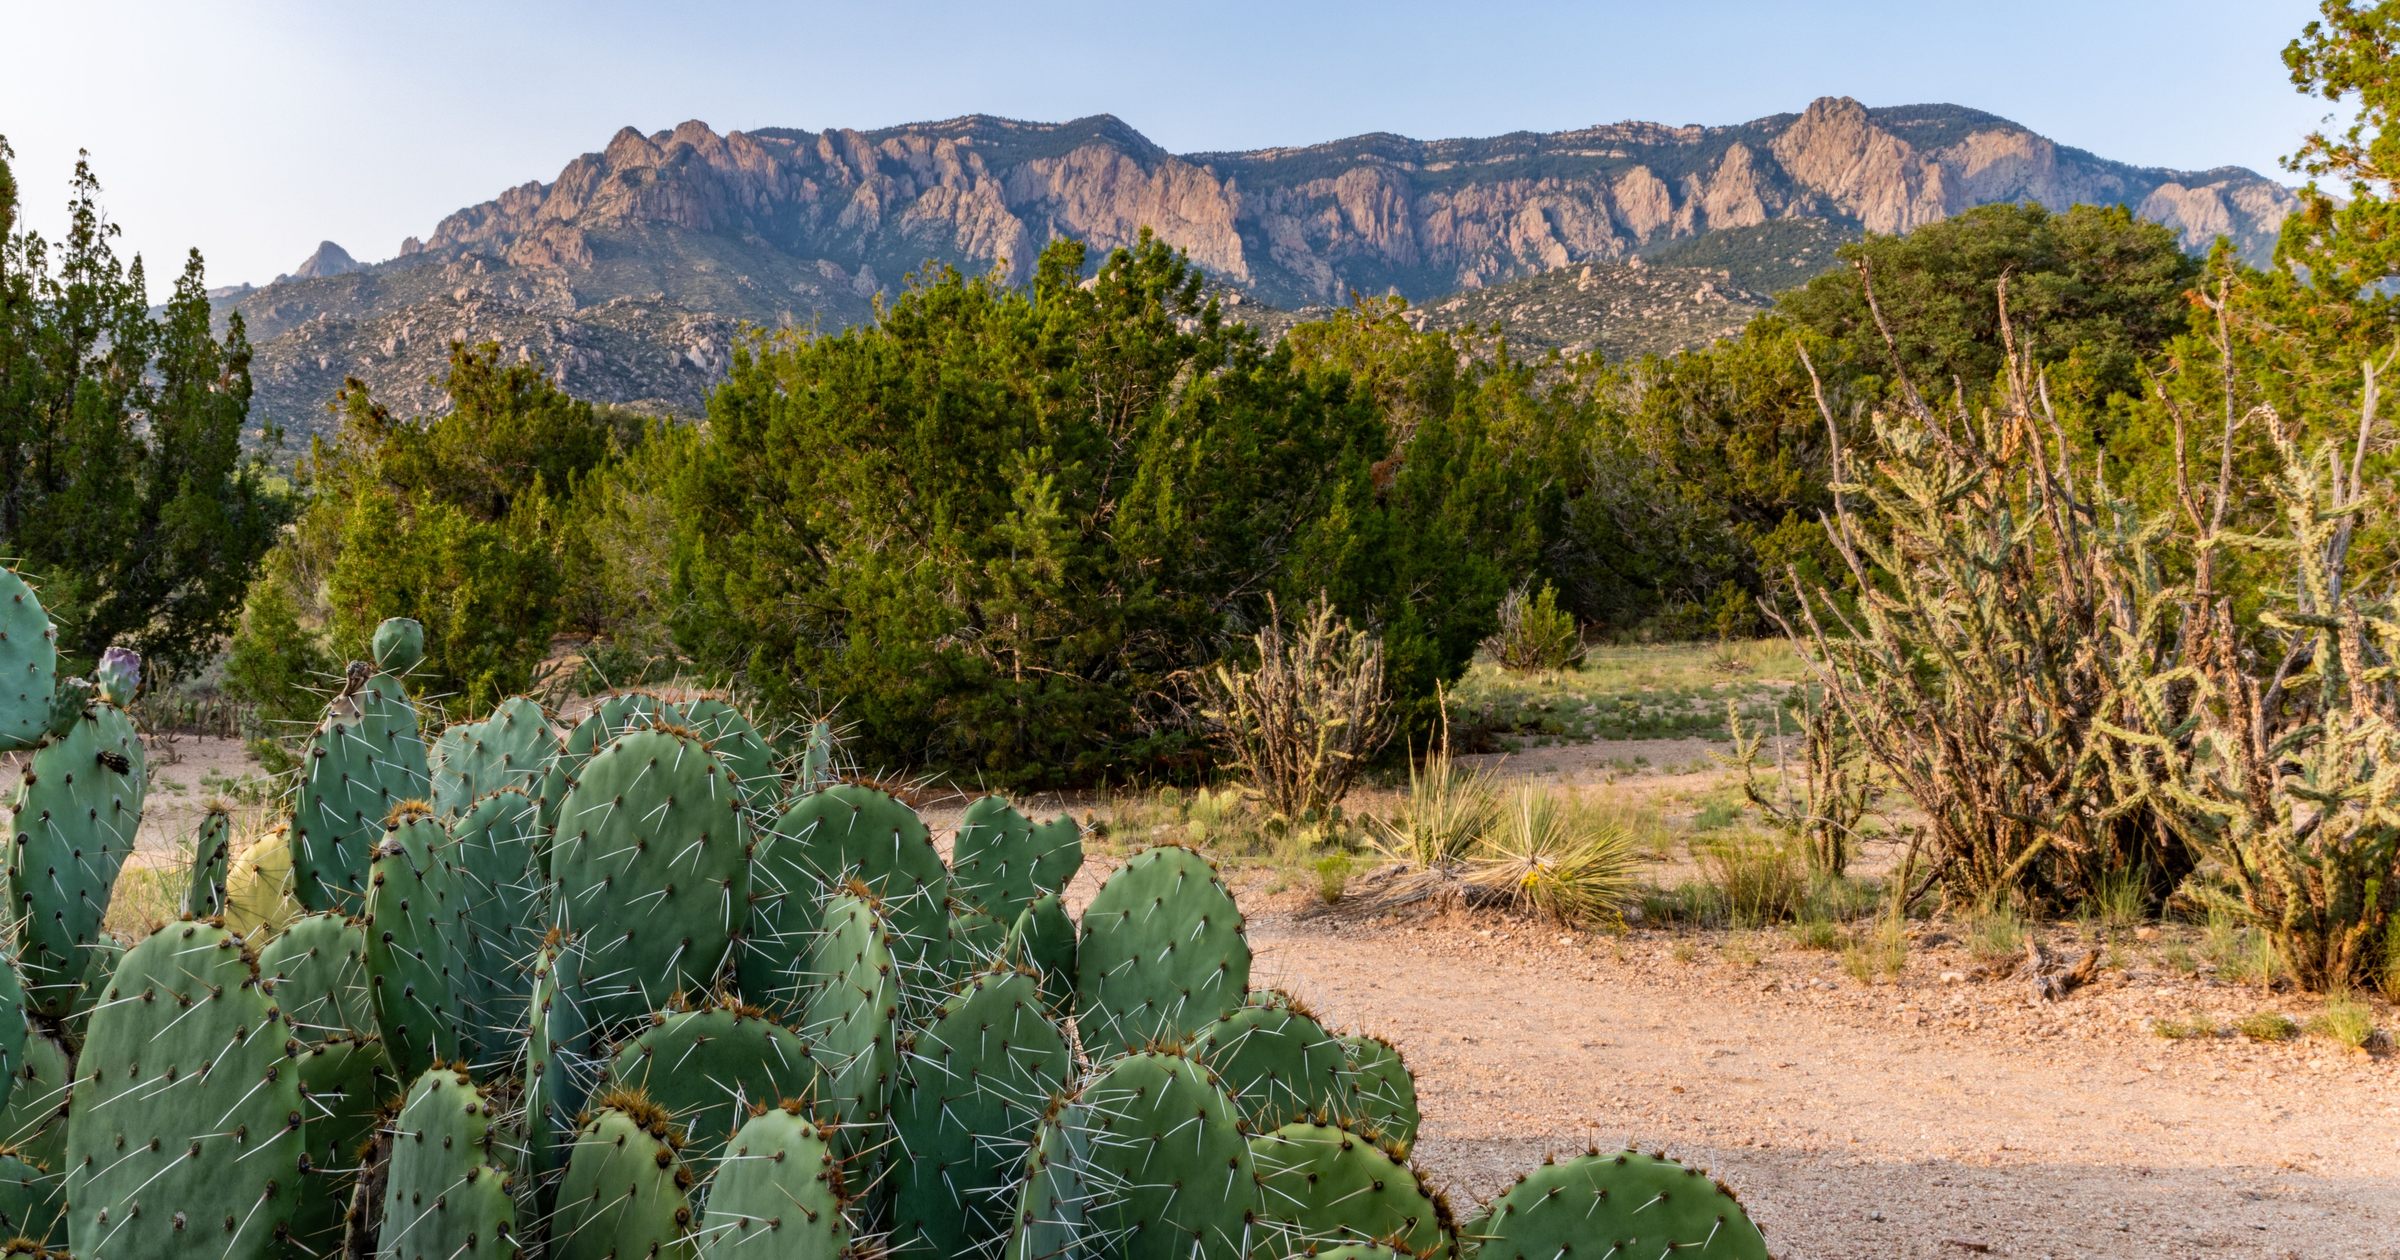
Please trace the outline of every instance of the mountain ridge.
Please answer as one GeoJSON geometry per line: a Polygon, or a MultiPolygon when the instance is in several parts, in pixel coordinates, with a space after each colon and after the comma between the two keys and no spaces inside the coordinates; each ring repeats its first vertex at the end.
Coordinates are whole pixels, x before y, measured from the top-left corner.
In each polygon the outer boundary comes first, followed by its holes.
{"type": "MultiPolygon", "coordinates": [[[[1111,114],[1047,124],[979,115],[872,130],[767,128],[719,133],[696,120],[646,135],[628,127],[558,172],[452,213],[384,263],[357,264],[328,241],[311,260],[323,274],[225,293],[220,308],[242,310],[258,344],[259,408],[265,417],[307,429],[344,375],[359,375],[402,410],[440,406],[431,384],[450,339],[495,340],[543,360],[565,387],[602,400],[692,413],[724,365],[737,327],[829,328],[871,317],[873,300],[927,261],[1024,278],[1045,242],[1071,235],[1101,251],[1131,244],[1147,226],[1245,299],[1283,309],[1340,302],[1349,292],[1400,294],[1419,304],[1579,266],[1613,267],[1672,243],[1793,220],[1819,220],[1838,233],[1905,231],[1991,201],[2118,204],[2176,229],[2194,250],[2225,234],[2248,256],[2263,256],[2295,201],[2289,190],[2241,167],[2180,171],[2104,160],[1986,112],[1952,104],[1876,107],[1828,96],[1799,111],[1718,127],[1628,121],[1566,131],[1420,141],[1386,132],[1261,150],[1172,154],[1111,114]]],[[[1599,347],[1666,346],[1716,326],[1682,319],[1670,336],[1573,337],[1599,347]]]]}

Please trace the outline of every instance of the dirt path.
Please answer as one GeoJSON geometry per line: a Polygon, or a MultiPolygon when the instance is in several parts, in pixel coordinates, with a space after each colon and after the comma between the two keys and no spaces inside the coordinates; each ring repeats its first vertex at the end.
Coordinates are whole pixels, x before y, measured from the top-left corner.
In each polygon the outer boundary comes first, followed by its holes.
{"type": "Polygon", "coordinates": [[[1399,1044],[1416,1072],[1426,1125],[1418,1156],[1464,1211],[1550,1152],[1634,1142],[1710,1168],[1744,1195],[1780,1260],[1826,1257],[2119,1256],[2400,1257],[2400,1076],[2390,1058],[2371,1059],[2307,1041],[2280,1046],[2163,1042],[2145,1032],[2148,1018],[2242,998],[2151,975],[2034,1012],[2011,984],[1942,983],[1926,958],[1901,985],[1858,986],[1825,955],[1770,949],[1756,966],[1674,961],[1667,936],[1575,937],[1490,916],[1390,925],[1349,922],[1244,888],[1256,957],[1252,984],[1292,989],[1333,1023],[1378,1032],[1399,1044]]]}

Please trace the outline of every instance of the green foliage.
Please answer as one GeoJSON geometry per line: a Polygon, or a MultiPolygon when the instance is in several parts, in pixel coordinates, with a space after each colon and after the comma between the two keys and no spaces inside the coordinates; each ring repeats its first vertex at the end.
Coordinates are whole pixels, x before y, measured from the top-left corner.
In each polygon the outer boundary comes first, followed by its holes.
{"type": "Polygon", "coordinates": [[[230,696],[254,706],[244,745],[271,772],[280,773],[299,764],[294,749],[303,739],[323,707],[318,690],[336,671],[318,636],[302,625],[300,604],[293,594],[292,557],[288,551],[276,550],[264,560],[259,578],[251,586],[225,661],[225,689],[230,696]]]}
{"type": "MultiPolygon", "coordinates": [[[[202,666],[240,608],[252,576],[288,513],[260,455],[242,449],[251,391],[249,346],[238,314],[221,340],[212,334],[202,259],[193,250],[160,316],[150,316],[143,262],[121,263],[111,242],[120,232],[98,208],[99,181],[83,159],[76,166],[66,234],[55,246],[20,226],[10,147],[0,138],[0,549],[46,579],[45,596],[63,629],[59,647],[86,663],[119,642],[181,675],[202,666]]],[[[268,447],[281,440],[272,428],[260,435],[268,447]]]]}

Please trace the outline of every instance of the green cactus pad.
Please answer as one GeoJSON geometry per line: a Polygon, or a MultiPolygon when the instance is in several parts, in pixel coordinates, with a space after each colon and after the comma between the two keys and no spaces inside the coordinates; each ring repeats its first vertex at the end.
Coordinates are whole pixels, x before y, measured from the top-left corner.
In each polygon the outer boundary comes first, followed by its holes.
{"type": "Polygon", "coordinates": [[[334,912],[297,916],[258,950],[259,966],[273,998],[296,1037],[319,1043],[333,1037],[361,1038],[378,1032],[369,995],[368,942],[364,925],[334,912]]]}
{"type": "Polygon", "coordinates": [[[590,1044],[591,1031],[579,1001],[579,951],[555,941],[543,946],[533,963],[526,1038],[525,1099],[528,1157],[525,1165],[536,1174],[537,1186],[551,1187],[549,1175],[563,1168],[576,1133],[577,1119],[589,1095],[596,1071],[590,1044]]]}
{"type": "Polygon", "coordinates": [[[1083,857],[1079,826],[1064,815],[1047,824],[1034,825],[1001,797],[988,796],[971,803],[958,826],[951,859],[953,883],[959,897],[1011,924],[1037,896],[1063,891],[1081,865],[1083,857]]]}
{"type": "Polygon", "coordinates": [[[1070,1255],[1111,1254],[1104,1250],[1087,1248],[1090,1243],[1107,1241],[1093,1238],[1087,1215],[1096,1193],[1087,1178],[1091,1128],[1088,1116],[1067,1098],[1052,1099],[1034,1135],[1023,1178],[1012,1200],[1017,1214],[1004,1253],[1004,1260],[1062,1260],[1070,1255]]]}
{"type": "Polygon", "coordinates": [[[16,1151],[20,1158],[58,1174],[49,1186],[63,1206],[64,1198],[63,1176],[74,1061],[62,1042],[46,1029],[37,1027],[26,1030],[21,1061],[15,1070],[5,1109],[0,1109],[0,1144],[16,1151]]]}
{"type": "Polygon", "coordinates": [[[103,931],[84,951],[84,970],[78,986],[78,995],[64,1025],[69,1043],[79,1045],[86,1034],[87,1022],[92,1009],[98,1005],[113,973],[130,946],[126,939],[112,932],[103,931]]]}
{"type": "Polygon", "coordinates": [[[458,995],[465,895],[444,831],[430,813],[413,809],[397,815],[372,863],[364,922],[370,1003],[393,1070],[411,1081],[437,1063],[460,1058],[462,1013],[458,995]]]}
{"type": "Polygon", "coordinates": [[[688,1255],[694,1219],[687,1196],[693,1176],[677,1154],[681,1140],[663,1110],[636,1096],[613,1096],[616,1105],[603,1107],[581,1126],[567,1165],[550,1225],[552,1260],[615,1260],[619,1257],[679,1257],[688,1255]]]}
{"type": "Polygon", "coordinates": [[[1005,951],[1009,925],[977,906],[958,904],[954,902],[947,929],[948,942],[945,952],[949,970],[955,984],[998,963],[1005,951]]]}
{"type": "Polygon", "coordinates": [[[1338,1114],[1349,1100],[1348,1060],[1344,1043],[1281,993],[1253,994],[1243,1007],[1195,1033],[1187,1050],[1216,1070],[1230,1097],[1257,1131],[1265,1132],[1318,1113],[1338,1114]]]}
{"type": "Polygon", "coordinates": [[[722,763],[698,739],[661,729],[638,729],[612,740],[587,761],[561,806],[560,823],[552,842],[552,921],[580,937],[589,1017],[596,1022],[623,1022],[647,1016],[677,992],[707,993],[725,962],[748,901],[747,833],[737,791],[722,763]]]}
{"type": "Polygon", "coordinates": [[[1075,1014],[1078,950],[1076,925],[1065,909],[1062,895],[1052,892],[1034,900],[1015,921],[1002,948],[1002,961],[1010,966],[1029,967],[1039,972],[1042,993],[1055,1017],[1066,1020],[1075,1014]]]}
{"type": "Polygon", "coordinates": [[[356,679],[358,689],[335,698],[307,744],[288,837],[293,863],[293,896],[305,910],[359,913],[365,897],[367,868],[383,836],[385,820],[404,802],[423,799],[429,790],[426,747],[418,728],[418,715],[398,680],[385,673],[356,679]]]}
{"type": "Polygon", "coordinates": [[[64,1175],[42,1170],[13,1155],[0,1154],[0,1240],[25,1239],[63,1249],[67,1237],[63,1215],[63,1197],[58,1184],[64,1175]]]}
{"type": "Polygon", "coordinates": [[[482,721],[453,724],[442,732],[429,751],[430,797],[436,813],[447,819],[465,813],[473,803],[493,791],[511,787],[525,789],[529,798],[539,790],[542,775],[563,746],[541,706],[522,696],[505,699],[482,721]]]}
{"type": "Polygon", "coordinates": [[[382,1226],[377,1254],[415,1260],[514,1255],[514,1210],[505,1173],[491,1166],[495,1136],[493,1106],[463,1069],[438,1068],[425,1072],[411,1088],[394,1127],[383,1191],[382,1226]]]}
{"type": "Polygon", "coordinates": [[[483,796],[449,822],[449,834],[465,897],[464,936],[460,942],[461,982],[458,989],[464,1019],[463,1046],[470,1060],[483,1062],[496,1057],[525,1023],[525,1005],[531,982],[529,964],[542,939],[544,877],[540,869],[541,839],[536,802],[514,785],[483,796]]]}
{"type": "Polygon", "coordinates": [[[1179,846],[1161,846],[1140,852],[1109,877],[1084,914],[1077,958],[1077,1020],[1089,1044],[1134,1050],[1155,1044],[1180,1044],[1194,1032],[1240,1007],[1247,992],[1251,957],[1234,900],[1203,855],[1179,846]]]}
{"type": "Polygon", "coordinates": [[[1291,1123],[1249,1140],[1259,1178],[1264,1217],[1283,1225],[1279,1235],[1268,1244],[1271,1254],[1293,1256],[1338,1246],[1381,1242],[1400,1247],[1423,1260],[1437,1260],[1450,1254],[1452,1226],[1446,1205],[1400,1155],[1362,1134],[1336,1125],[1291,1123]]]}
{"type": "Polygon", "coordinates": [[[1074,1069],[1064,1033],[1047,1017],[1036,980],[1028,974],[1000,970],[975,976],[943,1006],[941,1016],[917,1034],[904,1057],[891,1109],[894,1221],[889,1244],[896,1252],[951,1256],[990,1251],[1010,1234],[1016,1196],[1007,1192],[1021,1175],[1025,1149],[1051,1097],[1067,1091],[1074,1069]]]}
{"type": "Polygon", "coordinates": [[[1183,1260],[1246,1257],[1259,1241],[1250,1224],[1261,1208],[1254,1164],[1239,1117],[1206,1068],[1178,1054],[1142,1053],[1119,1057],[1100,1068],[1078,1096],[1075,1110],[1088,1124],[1084,1179],[1092,1195],[1086,1206],[1087,1243],[1124,1260],[1183,1260]]]}
{"type": "Polygon", "coordinates": [[[814,1099],[823,1093],[816,1066],[802,1040],[755,1009],[726,1004],[681,1013],[654,1015],[652,1025],[619,1047],[601,1089],[636,1089],[673,1115],[686,1134],[685,1161],[702,1170],[710,1168],[755,1105],[772,1105],[783,1099],[814,1099]]]}
{"type": "MultiPolygon", "coordinates": [[[[23,978],[13,958],[0,950],[0,1074],[0,1112],[4,1112],[11,1097],[19,1072],[25,1065],[25,1047],[29,1030],[26,1016],[27,1004],[23,978]]],[[[0,1135],[0,1145],[6,1145],[5,1135],[0,1135]]]]}
{"type": "Polygon", "coordinates": [[[1417,1260],[1413,1253],[1402,1251],[1381,1243],[1355,1243],[1329,1247],[1319,1247],[1309,1254],[1316,1260],[1417,1260]]]}
{"type": "Polygon", "coordinates": [[[187,886],[178,908],[180,912],[202,918],[219,917],[224,913],[227,901],[226,886],[232,863],[231,832],[232,822],[229,809],[217,803],[211,803],[195,836],[187,886]]]}
{"type": "Polygon", "coordinates": [[[772,811],[781,796],[781,782],[774,752],[752,722],[735,707],[716,697],[702,697],[678,706],[667,718],[696,732],[733,773],[747,803],[753,810],[772,811]]]}
{"type": "Polygon", "coordinates": [[[807,969],[826,980],[811,996],[797,1028],[825,1075],[820,1104],[838,1130],[837,1144],[845,1158],[879,1143],[895,1078],[900,997],[885,922],[873,901],[845,892],[828,900],[821,929],[808,956],[807,969]]]}
{"type": "Polygon", "coordinates": [[[336,1035],[311,1044],[299,1057],[307,1162],[303,1167],[291,1226],[293,1237],[320,1255],[337,1250],[344,1234],[346,1213],[357,1179],[358,1149],[374,1134],[379,1105],[399,1089],[399,1081],[390,1071],[379,1038],[336,1035]]]}
{"type": "Polygon", "coordinates": [[[1614,1153],[1590,1153],[1539,1167],[1491,1203],[1484,1214],[1460,1238],[1482,1260],[1549,1260],[1563,1254],[1675,1255],[1700,1260],[1768,1260],[1763,1237],[1730,1191],[1701,1172],[1661,1157],[1626,1151],[1614,1153]]]}
{"type": "Polygon", "coordinates": [[[1413,1075],[1396,1047],[1378,1037],[1358,1035],[1341,1038],[1348,1058],[1348,1098],[1337,1110],[1355,1125],[1369,1125],[1378,1137],[1407,1153],[1412,1147],[1420,1122],[1413,1075]]]}
{"type": "Polygon", "coordinates": [[[376,668],[383,673],[397,676],[406,674],[422,661],[424,653],[424,628],[412,618],[396,617],[382,620],[372,637],[371,648],[376,668]]]}
{"type": "Polygon", "coordinates": [[[52,1017],[66,1016],[77,999],[90,945],[97,941],[119,869],[132,849],[146,797],[146,760],[141,741],[124,709],[95,701],[63,736],[46,736],[39,742],[12,804],[14,840],[9,867],[10,898],[23,919],[20,958],[34,1011],[52,1017]]]}
{"type": "Polygon", "coordinates": [[[913,1011],[929,1011],[949,987],[945,974],[949,919],[949,874],[922,821],[910,807],[883,792],[845,783],[796,800],[760,840],[755,867],[752,930],[742,969],[743,992],[770,1006],[794,1001],[807,986],[808,974],[794,971],[818,925],[819,900],[854,878],[880,900],[895,965],[901,969],[903,995],[913,1011]]]}
{"type": "Polygon", "coordinates": [[[13,569],[0,569],[0,752],[34,747],[48,724],[56,679],[56,631],[34,592],[13,569]]]}
{"type": "Polygon", "coordinates": [[[570,730],[558,751],[544,768],[537,797],[543,805],[542,825],[546,831],[555,827],[559,808],[586,761],[602,747],[623,734],[651,724],[654,718],[668,708],[664,702],[646,692],[624,692],[606,696],[570,730]]]}
{"type": "Polygon", "coordinates": [[[852,1255],[843,1179],[829,1147],[828,1135],[798,1113],[795,1108],[770,1107],[743,1125],[711,1181],[697,1253],[705,1260],[841,1260],[852,1255]]]}
{"type": "Polygon", "coordinates": [[[78,1260],[197,1255],[264,1258],[278,1255],[296,1202],[303,1118],[296,1042],[258,981],[257,968],[237,937],[214,925],[186,921],[149,936],[125,956],[93,1016],[77,1069],[76,1104],[68,1125],[67,1176],[68,1236],[78,1260]]]}

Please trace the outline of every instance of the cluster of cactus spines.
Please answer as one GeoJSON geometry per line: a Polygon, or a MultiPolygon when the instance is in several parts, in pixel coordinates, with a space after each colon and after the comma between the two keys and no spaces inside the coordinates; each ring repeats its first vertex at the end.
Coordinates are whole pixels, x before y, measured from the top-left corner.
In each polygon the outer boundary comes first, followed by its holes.
{"type": "Polygon", "coordinates": [[[1077,1248],[1128,1260],[1185,1260],[1246,1257],[1260,1239],[1253,1230],[1261,1208],[1255,1169],[1243,1123],[1206,1067],[1178,1053],[1145,1052],[1124,1055],[1097,1067],[1069,1113],[1085,1124],[1081,1177],[1089,1196],[1080,1208],[1084,1231],[1077,1248]]]}
{"type": "Polygon", "coordinates": [[[1335,1109],[1341,1114],[1371,1126],[1383,1139],[1396,1145],[1405,1154],[1412,1149],[1420,1121],[1413,1075],[1396,1047],[1380,1037],[1362,1034],[1341,1038],[1348,1061],[1346,1099],[1335,1109]]]}
{"type": "Polygon", "coordinates": [[[294,1208],[304,1137],[297,1049],[239,937],[211,924],[183,921],[150,935],[125,956],[94,1014],[76,1065],[75,1105],[68,1124],[66,1193],[70,1250],[86,1260],[198,1254],[263,1258],[280,1254],[294,1208]]]}
{"type": "Polygon", "coordinates": [[[494,1165],[494,1106],[463,1067],[436,1067],[422,1074],[411,1087],[394,1127],[384,1179],[378,1253],[411,1260],[513,1255],[515,1215],[507,1172],[494,1165]]]}
{"type": "Polygon", "coordinates": [[[359,1150],[375,1132],[380,1103],[403,1083],[391,1073],[379,1037],[339,1033],[305,1045],[298,1055],[306,1155],[291,1223],[292,1236],[307,1253],[325,1254],[338,1248],[345,1232],[347,1208],[352,1199],[359,1150]]]}
{"type": "Polygon", "coordinates": [[[1549,1260],[1562,1254],[1680,1255],[1717,1260],[1768,1260],[1764,1237],[1729,1189],[1698,1170],[1664,1157],[1630,1150],[1615,1152],[1592,1151],[1561,1161],[1548,1160],[1493,1201],[1483,1214],[1460,1229],[1460,1243],[1483,1260],[1549,1260]]]}
{"type": "Polygon", "coordinates": [[[13,569],[0,568],[0,752],[32,748],[48,726],[56,680],[56,630],[33,591],[13,569]]]}
{"type": "Polygon", "coordinates": [[[1039,974],[1042,994],[1054,1016],[1063,1020],[1075,1015],[1078,965],[1078,942],[1075,922],[1066,909],[1062,893],[1053,891],[1035,899],[1014,921],[1002,946],[1002,960],[1009,965],[1032,969],[1039,974]]]}
{"type": "Polygon", "coordinates": [[[996,970],[971,977],[903,1051],[899,1083],[891,1103],[893,1224],[886,1248],[896,1253],[946,1257],[992,1252],[1010,1234],[1023,1152],[1050,1099],[1070,1088],[1074,1066],[1065,1034],[1048,1016],[1035,977],[1015,970],[996,970]]]}
{"type": "Polygon", "coordinates": [[[541,943],[545,881],[540,864],[543,848],[536,801],[519,786],[506,786],[485,794],[449,822],[450,843],[465,896],[459,996],[466,1017],[465,1040],[469,1058],[482,1062],[523,1026],[525,1005],[531,982],[529,962],[541,943]]]}
{"type": "Polygon", "coordinates": [[[13,843],[9,852],[8,879],[12,908],[20,920],[20,964],[25,968],[33,1011],[52,1017],[66,1015],[78,997],[90,947],[97,939],[118,871],[132,849],[144,806],[148,779],[144,749],[129,714],[95,689],[88,704],[71,718],[63,732],[41,736],[12,804],[13,843]]]}
{"type": "Polygon", "coordinates": [[[834,1157],[829,1134],[806,1117],[802,1101],[791,1099],[757,1109],[734,1137],[710,1181],[696,1253],[707,1260],[839,1260],[852,1255],[850,1207],[841,1166],[834,1157]]]}
{"type": "Polygon", "coordinates": [[[603,1090],[636,1090],[674,1117],[686,1134],[685,1160],[698,1168],[710,1168],[756,1105],[792,1098],[814,1098],[824,1091],[818,1077],[819,1063],[799,1037],[754,1008],[727,1001],[685,1011],[654,1014],[650,1026],[619,1045],[602,1084],[603,1090]]]}
{"type": "Polygon", "coordinates": [[[736,707],[716,697],[701,697],[677,706],[678,722],[700,736],[731,771],[747,805],[755,809],[771,811],[779,796],[780,774],[773,749],[751,721],[736,707]]]}
{"type": "Polygon", "coordinates": [[[650,722],[668,707],[656,697],[644,692],[618,692],[605,697],[567,733],[558,752],[544,768],[536,796],[542,808],[541,825],[546,832],[556,830],[559,809],[585,763],[613,739],[650,722]]]}
{"type": "Polygon", "coordinates": [[[770,833],[761,836],[756,858],[763,923],[753,932],[744,982],[755,975],[773,987],[806,986],[807,976],[795,974],[778,986],[772,979],[786,957],[798,961],[816,930],[815,911],[825,894],[856,880],[880,903],[894,964],[901,969],[913,1013],[926,1013],[948,987],[947,960],[950,929],[950,874],[916,811],[883,791],[844,783],[797,799],[783,812],[770,833]]]}
{"type": "Polygon", "coordinates": [[[581,937],[582,979],[595,1022],[626,1022],[645,1017],[677,992],[706,992],[727,958],[747,911],[750,870],[745,813],[730,772],[697,736],[676,726],[634,729],[608,742],[585,763],[565,797],[551,842],[550,910],[554,922],[581,937]]]}
{"type": "Polygon", "coordinates": [[[422,659],[422,630],[412,620],[390,619],[375,634],[376,663],[351,662],[343,687],[307,743],[288,831],[295,896],[304,909],[358,912],[366,893],[367,868],[383,836],[385,819],[403,802],[424,800],[429,789],[428,756],[415,709],[398,677],[422,659]]]}
{"type": "Polygon", "coordinates": [[[1216,1071],[1233,1101],[1257,1131],[1270,1131],[1314,1113],[1343,1111],[1352,1081],[1344,1042],[1324,1028],[1303,1006],[1277,990],[1266,990],[1251,994],[1243,1006],[1195,1033],[1188,1050],[1216,1071]]]}
{"type": "Polygon", "coordinates": [[[1083,857],[1079,826],[1065,815],[1045,824],[1034,824],[1001,797],[985,796],[969,805],[957,829],[951,858],[952,880],[961,899],[982,909],[1003,924],[1011,924],[1036,897],[1064,889],[1080,868],[1083,857]]]}
{"type": "Polygon", "coordinates": [[[201,825],[195,833],[189,878],[179,908],[179,912],[201,918],[219,917],[226,911],[227,881],[233,864],[231,807],[220,799],[207,802],[201,825]]]}
{"type": "Polygon", "coordinates": [[[1296,1121],[1264,1132],[1249,1141],[1259,1180],[1263,1215],[1282,1227],[1270,1250],[1277,1255],[1298,1255],[1336,1246],[1382,1243],[1404,1251],[1421,1260],[1447,1260],[1455,1230],[1445,1202],[1407,1163],[1405,1155],[1377,1140],[1373,1133],[1328,1122],[1322,1114],[1313,1121],[1296,1121]]]}
{"type": "Polygon", "coordinates": [[[1134,855],[1097,893],[1084,915],[1076,963],[1076,1013],[1088,1046],[1110,1044],[1130,1050],[1156,1043],[1177,1043],[1244,1004],[1251,960],[1239,908],[1207,859],[1196,851],[1176,846],[1158,846],[1134,855]]]}
{"type": "Polygon", "coordinates": [[[616,1260],[620,1257],[677,1256],[685,1254],[695,1222],[689,1199],[695,1178],[680,1154],[682,1138],[666,1112],[636,1092],[621,1091],[601,1096],[599,1108],[579,1128],[549,1222],[549,1254],[552,1260],[616,1260]]]}
{"type": "Polygon", "coordinates": [[[462,814],[474,803],[491,792],[506,788],[524,789],[529,798],[539,790],[542,777],[562,745],[540,705],[522,696],[506,699],[481,721],[455,723],[444,729],[429,751],[430,798],[436,813],[446,819],[462,814]]]}
{"type": "Polygon", "coordinates": [[[334,912],[296,916],[258,948],[258,964],[272,996],[293,1034],[310,1043],[337,1037],[361,1038],[376,1034],[377,1026],[369,995],[368,940],[363,922],[334,912]]]}
{"type": "Polygon", "coordinates": [[[798,1029],[823,1074],[819,1101],[837,1128],[837,1147],[846,1160],[878,1145],[896,1075],[900,995],[888,924],[876,899],[859,883],[829,899],[805,965],[819,981],[803,1007],[798,1029]]]}
{"type": "Polygon", "coordinates": [[[445,833],[422,801],[408,801],[393,811],[385,836],[371,863],[364,918],[370,1003],[392,1067],[405,1079],[413,1079],[435,1064],[460,1058],[464,1018],[459,994],[463,969],[465,885],[452,860],[445,833]]]}

